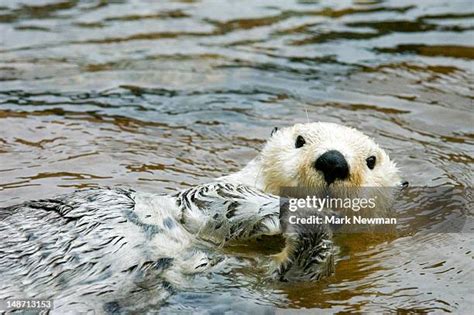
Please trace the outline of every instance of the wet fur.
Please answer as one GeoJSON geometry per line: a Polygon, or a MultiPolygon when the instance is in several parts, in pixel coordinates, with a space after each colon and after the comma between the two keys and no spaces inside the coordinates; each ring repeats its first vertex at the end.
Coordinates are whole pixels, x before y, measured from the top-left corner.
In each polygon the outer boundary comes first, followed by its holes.
{"type": "MultiPolygon", "coordinates": [[[[45,200],[31,201],[16,206],[0,209],[0,235],[3,241],[0,245],[0,272],[2,276],[0,287],[0,299],[19,298],[54,298],[56,313],[71,311],[78,312],[95,311],[101,313],[138,312],[152,305],[158,307],[191,276],[198,273],[211,272],[214,266],[225,261],[226,257],[218,249],[233,240],[245,240],[264,235],[280,234],[280,199],[243,185],[216,183],[198,186],[172,195],[159,195],[139,193],[128,189],[99,189],[82,191],[45,200]]],[[[316,250],[321,242],[331,245],[330,236],[325,229],[310,231],[291,230],[287,235],[287,252],[281,260],[271,259],[267,260],[268,275],[271,279],[284,280],[317,279],[325,264],[332,264],[331,246],[323,257],[316,250]],[[302,260],[306,261],[304,272],[300,270],[302,260]]]]}

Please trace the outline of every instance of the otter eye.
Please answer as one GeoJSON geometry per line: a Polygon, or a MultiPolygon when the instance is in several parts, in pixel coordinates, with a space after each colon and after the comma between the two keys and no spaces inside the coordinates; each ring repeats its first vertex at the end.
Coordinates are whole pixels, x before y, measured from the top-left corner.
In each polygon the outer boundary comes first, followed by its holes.
{"type": "Polygon", "coordinates": [[[376,162],[376,158],[375,156],[371,156],[367,158],[366,161],[368,168],[372,170],[373,169],[374,169],[376,162]]]}
{"type": "Polygon", "coordinates": [[[304,138],[300,135],[296,138],[295,147],[297,148],[301,148],[306,143],[304,138]]]}

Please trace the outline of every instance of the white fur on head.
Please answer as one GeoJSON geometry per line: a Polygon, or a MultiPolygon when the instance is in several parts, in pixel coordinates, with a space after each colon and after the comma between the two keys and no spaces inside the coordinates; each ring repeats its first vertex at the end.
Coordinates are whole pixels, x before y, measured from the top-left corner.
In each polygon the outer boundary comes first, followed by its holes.
{"type": "Polygon", "coordinates": [[[270,193],[279,194],[281,187],[294,187],[325,188],[326,184],[323,174],[314,167],[316,161],[321,155],[330,150],[337,150],[343,155],[349,166],[349,177],[344,180],[337,180],[330,186],[335,189],[350,187],[393,187],[401,184],[398,170],[394,162],[392,162],[386,152],[377,145],[373,140],[356,129],[332,123],[317,122],[315,123],[297,124],[293,126],[277,130],[267,142],[258,159],[261,164],[260,174],[262,178],[263,190],[270,193]],[[376,156],[376,163],[374,169],[369,169],[365,160],[371,156],[376,156]],[[306,143],[300,148],[294,147],[298,136],[302,136],[306,143]]]}

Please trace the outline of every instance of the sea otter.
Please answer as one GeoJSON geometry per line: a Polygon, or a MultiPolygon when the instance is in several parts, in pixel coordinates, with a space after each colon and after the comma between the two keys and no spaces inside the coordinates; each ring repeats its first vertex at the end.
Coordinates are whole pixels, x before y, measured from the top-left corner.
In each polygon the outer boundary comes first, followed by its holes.
{"type": "MultiPolygon", "coordinates": [[[[357,130],[330,123],[307,123],[274,131],[260,154],[241,171],[218,179],[216,183],[205,184],[170,195],[145,194],[123,189],[86,190],[46,200],[32,201],[0,210],[0,235],[4,241],[0,246],[0,271],[3,280],[0,286],[0,299],[24,297],[55,298],[55,310],[94,310],[100,304],[104,311],[114,313],[123,310],[140,311],[140,305],[161,303],[189,275],[208,270],[226,259],[217,250],[231,240],[245,240],[264,235],[284,234],[286,245],[281,253],[272,257],[268,263],[268,273],[273,279],[285,281],[315,280],[330,274],[333,269],[333,248],[330,231],[327,226],[291,226],[284,229],[281,223],[287,204],[277,196],[284,187],[308,187],[318,189],[329,189],[336,194],[343,194],[349,188],[368,187],[403,186],[396,167],[385,152],[369,138],[357,130]]],[[[377,193],[384,199],[390,199],[389,195],[377,193]]]]}

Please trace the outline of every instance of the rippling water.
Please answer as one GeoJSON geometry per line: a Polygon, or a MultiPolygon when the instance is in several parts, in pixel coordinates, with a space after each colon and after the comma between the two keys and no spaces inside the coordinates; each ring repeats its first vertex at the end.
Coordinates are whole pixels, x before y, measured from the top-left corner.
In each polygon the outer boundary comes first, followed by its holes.
{"type": "MultiPolygon", "coordinates": [[[[239,169],[256,154],[273,127],[315,120],[330,121],[356,127],[375,138],[395,159],[412,185],[433,187],[445,185],[472,187],[474,124],[473,106],[474,8],[471,1],[370,1],[193,1],[105,1],[1,0],[0,10],[0,203],[5,206],[27,200],[99,185],[126,185],[142,191],[165,192],[203,182],[239,169]]],[[[195,279],[199,290],[191,289],[178,293],[164,306],[164,310],[239,310],[279,308],[311,308],[332,311],[443,311],[469,313],[473,303],[473,236],[468,233],[431,233],[386,238],[341,236],[341,256],[334,276],[318,283],[293,285],[268,283],[249,271],[255,253],[241,254],[247,258],[240,268],[226,270],[211,279],[195,279]]]]}

